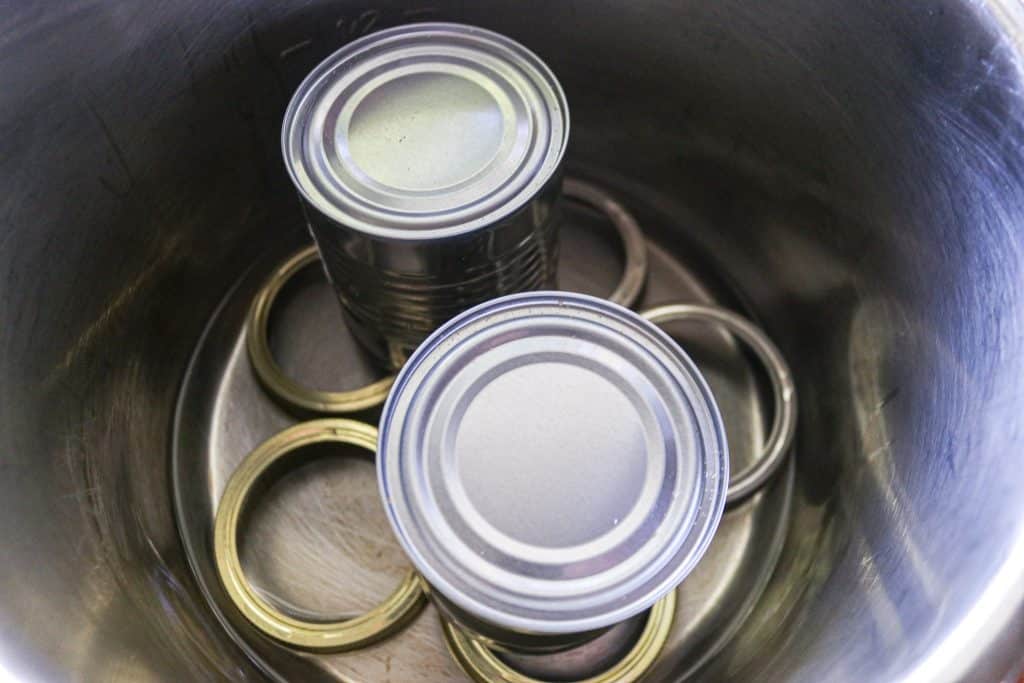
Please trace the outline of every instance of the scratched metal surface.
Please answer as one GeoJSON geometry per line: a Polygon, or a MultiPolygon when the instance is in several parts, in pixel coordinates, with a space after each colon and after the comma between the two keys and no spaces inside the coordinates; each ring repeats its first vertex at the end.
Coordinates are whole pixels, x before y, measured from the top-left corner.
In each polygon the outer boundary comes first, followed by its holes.
{"type": "Polygon", "coordinates": [[[191,353],[220,300],[247,268],[293,233],[299,210],[280,162],[278,127],[288,95],[312,64],[355,34],[419,17],[477,22],[527,43],[551,65],[566,88],[573,114],[572,165],[599,169],[647,224],[663,226],[653,239],[723,275],[793,362],[802,402],[792,513],[777,570],[747,621],[701,674],[705,680],[998,680],[1024,650],[1024,468],[1020,467],[1024,428],[1020,376],[1024,374],[1022,86],[1019,68],[1024,10],[1018,0],[699,2],[694,1],[429,3],[251,0],[148,2],[129,0],[70,0],[61,3],[5,2],[0,13],[0,544],[0,668],[26,680],[140,681],[261,680],[264,676],[214,617],[191,574],[174,521],[168,460],[174,403],[191,353]]]}
{"type": "MultiPolygon", "coordinates": [[[[287,251],[262,261],[230,292],[201,341],[183,385],[174,430],[175,499],[182,535],[194,569],[212,607],[239,640],[278,677],[296,678],[291,659],[314,663],[324,671],[323,679],[370,681],[463,680],[463,676],[447,652],[432,608],[399,637],[361,652],[300,657],[272,645],[238,620],[217,581],[211,552],[210,531],[219,498],[235,467],[256,444],[300,419],[276,405],[255,381],[244,346],[244,319],[255,290],[270,265],[286,257],[287,251]]],[[[409,567],[382,510],[371,460],[337,448],[331,457],[319,458],[280,478],[253,508],[252,518],[241,532],[242,565],[261,593],[290,613],[309,619],[327,619],[368,610],[388,594],[409,567]]],[[[761,497],[728,513],[707,555],[681,589],[676,626],[667,647],[666,659],[693,667],[723,646],[752,608],[774,566],[784,531],[792,478],[789,471],[761,497]]],[[[281,294],[271,328],[276,354],[291,375],[324,388],[353,388],[377,376],[345,328],[336,300],[319,269],[312,267],[281,294]]],[[[726,421],[733,467],[738,470],[756,457],[771,415],[756,369],[727,334],[697,325],[681,325],[671,330],[703,369],[726,421]]],[[[598,295],[611,293],[622,265],[613,230],[600,215],[582,206],[569,206],[561,240],[565,251],[559,274],[563,288],[598,295]]],[[[689,268],[662,248],[650,246],[652,270],[641,308],[671,301],[714,301],[721,284],[704,282],[689,268]]],[[[628,629],[599,648],[591,645],[585,658],[575,654],[519,658],[517,665],[535,674],[581,675],[631,646],[628,629]]],[[[375,410],[361,417],[376,424],[375,410]]]]}

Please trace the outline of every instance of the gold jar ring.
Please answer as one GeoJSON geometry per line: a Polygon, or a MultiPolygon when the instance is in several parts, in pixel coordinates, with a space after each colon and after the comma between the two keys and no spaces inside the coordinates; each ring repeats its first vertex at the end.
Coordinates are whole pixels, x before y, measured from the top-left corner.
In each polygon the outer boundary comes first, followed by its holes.
{"type": "MultiPolygon", "coordinates": [[[[620,660],[604,672],[577,682],[582,683],[635,683],[641,680],[649,671],[665,646],[672,628],[677,600],[676,591],[672,591],[654,605],[651,609],[644,627],[632,649],[620,660]]],[[[539,679],[533,678],[517,671],[501,660],[488,646],[486,642],[452,621],[442,617],[443,630],[449,649],[464,671],[477,683],[490,683],[497,680],[506,683],[544,683],[539,679]]]]}
{"type": "Polygon", "coordinates": [[[285,644],[309,651],[330,652],[356,649],[387,637],[410,621],[426,603],[423,581],[411,569],[396,590],[377,607],[355,618],[332,622],[305,622],[282,613],[257,594],[244,576],[238,552],[238,531],[239,521],[255,484],[271,467],[310,445],[329,442],[351,444],[375,453],[378,429],[366,424],[345,419],[331,418],[305,422],[282,431],[261,444],[242,461],[227,484],[216,514],[214,536],[214,550],[216,567],[224,588],[235,606],[249,622],[265,634],[285,644]]]}
{"type": "Polygon", "coordinates": [[[285,374],[274,358],[269,343],[269,319],[275,300],[286,283],[303,269],[317,262],[319,258],[315,245],[300,250],[275,269],[257,295],[250,309],[247,327],[247,347],[252,366],[260,382],[269,393],[289,405],[310,412],[324,414],[340,414],[354,412],[377,406],[383,403],[395,378],[391,375],[359,389],[347,391],[323,391],[304,386],[285,374]]]}

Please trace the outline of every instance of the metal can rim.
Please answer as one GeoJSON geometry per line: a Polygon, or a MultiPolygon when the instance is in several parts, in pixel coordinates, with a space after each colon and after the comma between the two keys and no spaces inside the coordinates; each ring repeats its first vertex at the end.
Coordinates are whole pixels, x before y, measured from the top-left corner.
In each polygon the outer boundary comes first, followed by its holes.
{"type": "Polygon", "coordinates": [[[300,84],[289,103],[282,126],[281,145],[287,171],[299,193],[311,206],[339,224],[372,237],[389,241],[429,241],[446,239],[473,232],[501,222],[525,208],[558,173],[567,150],[570,128],[569,107],[563,90],[551,69],[532,51],[512,39],[487,29],[458,23],[425,22],[399,26],[372,33],[345,45],[322,61],[300,84]],[[496,196],[501,189],[495,191],[469,220],[455,220],[458,211],[443,211],[439,215],[452,214],[431,224],[412,227],[394,222],[402,219],[402,212],[382,212],[391,219],[373,221],[362,218],[325,196],[311,179],[305,157],[300,150],[305,135],[302,114],[315,99],[316,90],[344,60],[355,56],[379,42],[419,36],[432,32],[462,39],[471,39],[498,51],[532,81],[534,86],[547,88],[557,104],[553,112],[558,118],[549,122],[551,141],[532,174],[524,176],[525,182],[508,199],[496,196]],[[519,63],[511,62],[512,57],[518,58],[519,63]]]}
{"type": "MultiPolygon", "coordinates": [[[[561,292],[534,292],[508,296],[477,306],[444,325],[423,343],[399,374],[382,414],[378,464],[378,480],[386,512],[398,539],[427,582],[454,605],[483,620],[509,630],[533,634],[572,634],[606,627],[640,613],[677,586],[693,568],[708,547],[723,513],[728,479],[728,453],[723,423],[709,388],[693,361],[661,330],[628,309],[595,297],[561,292]],[[434,539],[423,540],[422,519],[412,523],[414,507],[404,498],[410,494],[399,480],[405,425],[401,423],[409,416],[397,413],[399,401],[410,401],[406,394],[424,358],[442,345],[455,343],[448,336],[466,322],[488,317],[493,311],[553,305],[581,307],[641,326],[647,339],[678,360],[687,372],[686,400],[695,401],[689,408],[699,413],[688,427],[700,441],[698,476],[686,483],[694,487],[693,497],[679,503],[693,506],[684,529],[673,531],[669,540],[645,548],[645,556],[662,563],[637,584],[632,575],[591,588],[584,594],[562,599],[555,595],[528,595],[521,604],[544,605],[545,614],[538,618],[538,610],[531,606],[520,609],[514,603],[527,589],[514,594],[488,583],[489,593],[461,581],[466,566],[443,565],[460,561],[455,550],[444,550],[450,554],[435,566],[435,547],[425,549],[424,542],[438,546],[434,539]]],[[[479,572],[468,577],[470,582],[479,580],[479,572]]]]}

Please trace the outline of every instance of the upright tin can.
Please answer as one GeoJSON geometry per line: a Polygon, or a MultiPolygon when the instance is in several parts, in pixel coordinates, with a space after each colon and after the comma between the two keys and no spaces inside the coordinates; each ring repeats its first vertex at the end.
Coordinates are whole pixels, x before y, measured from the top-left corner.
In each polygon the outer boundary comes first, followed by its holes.
{"type": "Polygon", "coordinates": [[[431,586],[433,599],[448,617],[493,644],[528,652],[570,646],[644,611],[669,594],[695,566],[710,543],[723,512],[728,482],[728,453],[722,419],[706,382],[690,358],[659,328],[624,307],[580,294],[540,292],[508,296],[481,305],[448,322],[419,347],[399,374],[382,414],[377,463],[379,483],[388,518],[413,564],[431,586]]]}
{"type": "Polygon", "coordinates": [[[307,219],[330,279],[357,337],[396,367],[438,326],[471,306],[500,295],[553,287],[556,269],[561,168],[569,133],[568,107],[561,86],[546,65],[526,48],[497,33],[465,25],[426,22],[387,30],[356,40],[327,58],[303,81],[290,102],[283,125],[282,142],[286,166],[302,198],[307,219]]]}

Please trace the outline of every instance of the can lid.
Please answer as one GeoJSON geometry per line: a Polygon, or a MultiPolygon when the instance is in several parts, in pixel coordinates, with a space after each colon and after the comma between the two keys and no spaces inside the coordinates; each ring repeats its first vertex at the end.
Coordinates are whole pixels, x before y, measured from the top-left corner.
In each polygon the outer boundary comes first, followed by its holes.
{"type": "Polygon", "coordinates": [[[563,91],[551,71],[536,55],[517,43],[494,32],[461,24],[423,23],[381,31],[352,42],[328,57],[303,81],[291,100],[283,123],[282,144],[286,166],[300,193],[318,210],[339,223],[380,237],[420,239],[460,234],[498,221],[525,205],[557,171],[568,140],[568,108],[563,91]]]}
{"type": "Polygon", "coordinates": [[[709,388],[691,359],[659,328],[625,308],[588,296],[551,291],[512,295],[484,303],[448,322],[419,347],[400,373],[383,411],[377,473],[386,509],[397,536],[417,569],[439,593],[466,612],[503,628],[538,634],[576,633],[611,625],[643,611],[681,582],[706,550],[722,514],[728,482],[728,454],[723,424],[709,388]]]}

